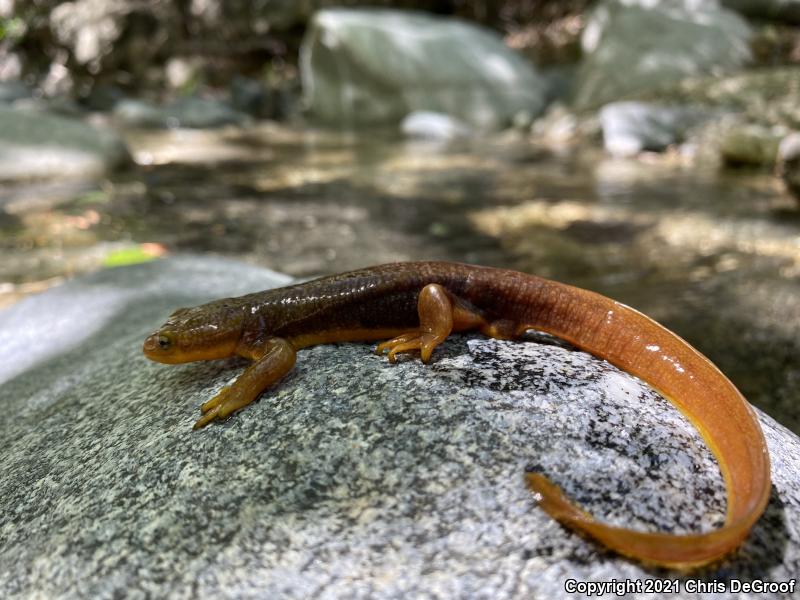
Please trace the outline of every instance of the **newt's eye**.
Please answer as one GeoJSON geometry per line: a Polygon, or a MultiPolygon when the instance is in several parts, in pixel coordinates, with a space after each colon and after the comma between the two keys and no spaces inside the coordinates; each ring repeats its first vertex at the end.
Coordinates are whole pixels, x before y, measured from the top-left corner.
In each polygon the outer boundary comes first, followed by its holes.
{"type": "Polygon", "coordinates": [[[165,335],[162,334],[158,336],[158,343],[161,349],[168,349],[171,343],[170,338],[165,335]]]}

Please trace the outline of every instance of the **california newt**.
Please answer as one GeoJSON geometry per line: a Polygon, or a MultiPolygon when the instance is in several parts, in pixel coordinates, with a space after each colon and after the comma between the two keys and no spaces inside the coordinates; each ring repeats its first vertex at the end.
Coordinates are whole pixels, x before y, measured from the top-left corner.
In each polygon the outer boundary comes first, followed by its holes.
{"type": "Polygon", "coordinates": [[[393,363],[399,353],[419,352],[422,362],[428,362],[435,348],[453,332],[475,330],[493,338],[514,339],[530,328],[550,333],[646,381],[676,405],[696,427],[718,460],[728,495],[725,526],[707,533],[680,535],[641,532],[602,524],[568,500],[558,487],[541,474],[526,472],[526,481],[546,513],[624,555],[650,563],[684,569],[704,565],[727,554],[741,544],[766,507],[770,491],[770,464],[765,438],[752,408],[728,379],[712,363],[681,338],[635,310],[596,293],[519,272],[444,262],[420,262],[382,265],[175,311],[163,326],[147,338],[143,347],[146,357],[167,364],[241,356],[254,361],[236,380],[200,407],[203,415],[193,426],[199,429],[248,405],[293,367],[298,349],[322,343],[387,339],[376,347],[393,363]]]}

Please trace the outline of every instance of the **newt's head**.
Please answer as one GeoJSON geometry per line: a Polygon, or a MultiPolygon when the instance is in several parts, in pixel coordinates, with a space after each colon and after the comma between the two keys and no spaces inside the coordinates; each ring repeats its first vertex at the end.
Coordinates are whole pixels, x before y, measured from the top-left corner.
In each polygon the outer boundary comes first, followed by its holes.
{"type": "Polygon", "coordinates": [[[158,362],[172,364],[229,357],[234,354],[243,330],[243,312],[240,307],[228,300],[221,300],[191,308],[183,308],[176,310],[160,328],[146,338],[143,347],[144,354],[150,359],[158,362]]]}

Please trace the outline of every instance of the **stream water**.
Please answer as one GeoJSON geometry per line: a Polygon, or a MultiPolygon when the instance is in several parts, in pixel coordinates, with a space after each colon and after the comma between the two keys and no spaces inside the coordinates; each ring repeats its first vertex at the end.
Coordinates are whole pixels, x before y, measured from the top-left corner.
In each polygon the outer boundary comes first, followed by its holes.
{"type": "Polygon", "coordinates": [[[538,147],[527,138],[511,134],[453,145],[397,139],[392,133],[373,132],[363,136],[307,131],[266,124],[246,130],[126,132],[139,167],[101,184],[70,182],[6,185],[0,193],[0,307],[78,273],[170,252],[216,252],[305,278],[393,260],[444,259],[513,268],[589,288],[636,307],[673,329],[710,357],[755,404],[800,434],[800,210],[775,179],[766,173],[698,170],[671,156],[614,161],[595,149],[538,147]]]}

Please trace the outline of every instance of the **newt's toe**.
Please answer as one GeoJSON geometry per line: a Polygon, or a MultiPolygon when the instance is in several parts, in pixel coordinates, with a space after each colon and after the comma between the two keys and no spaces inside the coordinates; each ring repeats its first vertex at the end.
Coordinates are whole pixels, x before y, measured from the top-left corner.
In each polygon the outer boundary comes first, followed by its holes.
{"type": "Polygon", "coordinates": [[[201,405],[201,412],[204,414],[210,410],[220,405],[229,397],[231,386],[228,385],[224,387],[212,398],[201,405]]]}
{"type": "Polygon", "coordinates": [[[393,363],[396,361],[396,355],[400,353],[406,353],[420,350],[421,346],[421,339],[418,337],[406,342],[397,344],[391,347],[388,354],[389,361],[393,363]]]}
{"type": "Polygon", "coordinates": [[[422,348],[422,338],[419,331],[411,331],[402,334],[390,340],[378,344],[376,348],[376,353],[382,354],[388,350],[388,358],[391,363],[395,363],[397,354],[401,353],[417,351],[422,348]]]}
{"type": "Polygon", "coordinates": [[[204,427],[219,417],[220,405],[218,405],[205,412],[201,418],[195,422],[192,429],[196,430],[204,427]]]}

